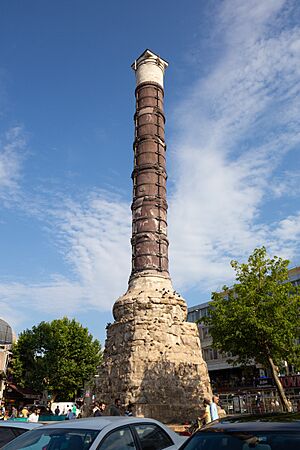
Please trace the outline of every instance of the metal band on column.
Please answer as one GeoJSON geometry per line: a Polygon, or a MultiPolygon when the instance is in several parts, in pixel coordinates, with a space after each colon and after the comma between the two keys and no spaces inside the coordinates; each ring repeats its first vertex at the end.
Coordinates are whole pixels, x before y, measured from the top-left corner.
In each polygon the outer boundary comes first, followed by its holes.
{"type": "Polygon", "coordinates": [[[165,118],[163,108],[164,93],[163,88],[163,74],[167,63],[147,49],[132,66],[136,72],[137,85],[136,90],[136,112],[134,117],[135,125],[134,158],[134,169],[132,173],[133,185],[132,220],[132,266],[131,279],[140,273],[159,275],[169,279],[168,260],[167,216],[166,183],[167,178],[166,167],[166,147],[164,137],[165,118]]]}

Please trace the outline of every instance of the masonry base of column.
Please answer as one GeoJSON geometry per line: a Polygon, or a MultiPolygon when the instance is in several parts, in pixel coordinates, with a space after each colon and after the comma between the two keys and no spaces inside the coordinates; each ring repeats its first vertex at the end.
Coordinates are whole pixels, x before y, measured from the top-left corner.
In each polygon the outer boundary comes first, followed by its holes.
{"type": "Polygon", "coordinates": [[[140,275],[131,280],[128,291],[116,301],[113,309],[115,322],[108,326],[103,363],[99,369],[99,376],[96,380],[96,397],[110,403],[116,398],[120,398],[124,404],[135,403],[135,415],[142,417],[152,417],[167,423],[191,420],[196,418],[204,397],[211,397],[210,382],[206,364],[202,357],[200,341],[196,324],[186,322],[187,308],[185,301],[173,288],[171,280],[161,277],[140,275]]]}

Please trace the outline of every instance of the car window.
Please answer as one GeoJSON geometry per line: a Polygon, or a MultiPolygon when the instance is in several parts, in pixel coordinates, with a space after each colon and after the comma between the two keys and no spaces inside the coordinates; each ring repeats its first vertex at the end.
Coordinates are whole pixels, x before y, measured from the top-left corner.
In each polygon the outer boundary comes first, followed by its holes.
{"type": "Polygon", "coordinates": [[[88,450],[99,432],[99,430],[73,429],[52,428],[50,429],[37,429],[24,434],[5,446],[3,450],[82,450],[88,450]]]}
{"type": "Polygon", "coordinates": [[[9,442],[16,437],[16,435],[12,429],[8,427],[1,427],[0,430],[0,447],[9,442]]]}
{"type": "Polygon", "coordinates": [[[17,436],[18,436],[26,432],[31,431],[28,429],[24,429],[15,427],[13,430],[13,431],[16,437],[17,436]]]}
{"type": "Polygon", "coordinates": [[[286,433],[282,432],[252,433],[244,431],[232,433],[210,432],[201,432],[197,433],[181,448],[185,450],[288,450],[300,450],[300,432],[294,432],[286,433]]]}
{"type": "Polygon", "coordinates": [[[124,427],[116,430],[112,432],[106,437],[102,441],[98,447],[98,450],[136,450],[136,445],[135,447],[134,439],[129,427],[124,427]]]}
{"type": "Polygon", "coordinates": [[[161,450],[173,445],[174,443],[167,433],[159,426],[155,424],[138,424],[133,426],[134,427],[138,435],[141,447],[142,450],[161,450]]]}

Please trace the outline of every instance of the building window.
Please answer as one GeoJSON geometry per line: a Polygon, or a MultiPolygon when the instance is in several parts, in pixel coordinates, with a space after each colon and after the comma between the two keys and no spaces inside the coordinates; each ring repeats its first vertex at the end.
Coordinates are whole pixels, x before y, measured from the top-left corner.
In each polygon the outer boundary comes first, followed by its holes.
{"type": "Polygon", "coordinates": [[[209,328],[207,327],[203,327],[200,329],[201,337],[203,340],[209,338],[210,336],[209,332],[209,328]]]}

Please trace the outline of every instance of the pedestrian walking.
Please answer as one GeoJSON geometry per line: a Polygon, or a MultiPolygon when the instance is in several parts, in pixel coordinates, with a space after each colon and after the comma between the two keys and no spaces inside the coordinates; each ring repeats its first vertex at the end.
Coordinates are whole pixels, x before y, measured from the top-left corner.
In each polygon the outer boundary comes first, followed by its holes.
{"type": "Polygon", "coordinates": [[[58,416],[60,415],[60,409],[58,405],[57,405],[54,411],[55,415],[58,416]]]}

